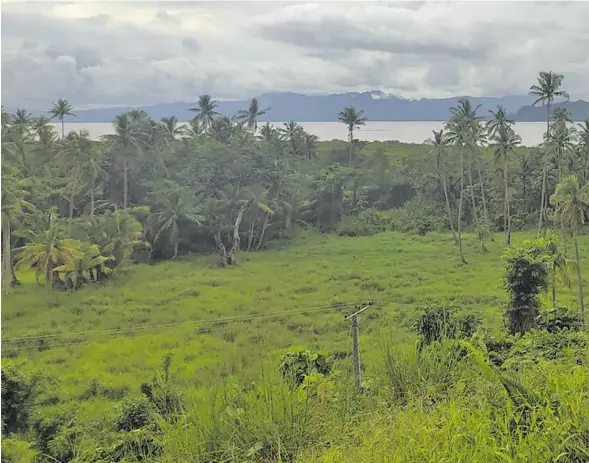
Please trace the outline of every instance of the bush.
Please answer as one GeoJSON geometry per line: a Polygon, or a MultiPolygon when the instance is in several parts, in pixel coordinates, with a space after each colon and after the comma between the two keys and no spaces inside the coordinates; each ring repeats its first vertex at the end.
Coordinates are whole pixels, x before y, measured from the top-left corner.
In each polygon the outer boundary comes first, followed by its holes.
{"type": "Polygon", "coordinates": [[[419,336],[421,344],[428,345],[435,341],[441,341],[444,339],[460,339],[467,338],[473,335],[480,323],[480,318],[472,314],[461,313],[458,309],[452,306],[427,306],[423,311],[412,320],[410,326],[419,336]]]}
{"type": "Polygon", "coordinates": [[[424,235],[429,232],[440,232],[448,230],[448,225],[445,212],[442,204],[427,199],[422,196],[415,196],[404,204],[402,208],[397,211],[399,211],[395,221],[395,229],[399,231],[424,235]]]}
{"type": "Polygon", "coordinates": [[[564,330],[573,331],[578,331],[582,329],[583,321],[580,313],[565,307],[555,307],[555,308],[547,310],[541,312],[536,321],[539,329],[554,333],[564,330]]]}
{"type": "Polygon", "coordinates": [[[48,376],[30,366],[28,362],[13,362],[4,360],[2,365],[1,376],[2,389],[1,394],[2,418],[2,432],[8,434],[27,430],[29,426],[29,419],[34,408],[39,401],[41,395],[48,386],[48,376]]]}
{"type": "Polygon", "coordinates": [[[389,211],[389,213],[373,209],[369,209],[362,211],[356,218],[348,217],[344,219],[339,228],[339,236],[370,236],[379,233],[395,229],[395,222],[393,217],[389,211]]]}
{"type": "Polygon", "coordinates": [[[331,363],[323,353],[313,352],[306,350],[297,352],[289,352],[282,357],[279,369],[284,379],[288,381],[293,381],[297,385],[301,385],[307,376],[315,372],[319,373],[323,375],[328,375],[331,371],[332,367],[331,363]]]}
{"type": "Polygon", "coordinates": [[[38,452],[31,448],[32,444],[26,441],[15,439],[2,439],[2,463],[33,463],[37,461],[38,452]]]}
{"type": "Polygon", "coordinates": [[[117,427],[118,431],[129,431],[144,428],[154,421],[154,408],[148,398],[144,396],[133,396],[125,399],[118,408],[117,427]]]}

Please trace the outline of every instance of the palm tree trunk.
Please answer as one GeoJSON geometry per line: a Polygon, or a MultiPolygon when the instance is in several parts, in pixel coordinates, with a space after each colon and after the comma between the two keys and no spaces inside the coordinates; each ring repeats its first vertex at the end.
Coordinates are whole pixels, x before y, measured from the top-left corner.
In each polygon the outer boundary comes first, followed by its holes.
{"type": "Polygon", "coordinates": [[[64,117],[62,115],[61,119],[62,133],[62,139],[66,138],[65,137],[64,121],[64,117]]]}
{"type": "Polygon", "coordinates": [[[461,231],[462,208],[463,204],[464,186],[464,158],[462,149],[461,148],[460,157],[460,166],[461,170],[460,177],[461,175],[460,186],[460,192],[458,212],[457,228],[459,251],[460,256],[463,263],[468,264],[464,257],[463,251],[461,231]]]}
{"type": "MultiPolygon", "coordinates": [[[[540,215],[539,219],[538,232],[537,236],[539,237],[540,235],[543,223],[544,206],[546,199],[546,187],[547,166],[548,162],[546,158],[544,166],[542,185],[541,203],[540,208],[540,215]]],[[[548,100],[547,105],[547,120],[546,141],[546,145],[548,144],[550,137],[550,100],[548,100]]],[[[547,154],[545,149],[544,157],[548,158],[547,154]]]]}
{"type": "Polygon", "coordinates": [[[442,184],[444,192],[449,222],[454,242],[456,243],[458,242],[453,222],[452,212],[448,194],[447,184],[446,182],[445,173],[444,171],[441,175],[442,179],[442,184]]]}
{"type": "Polygon", "coordinates": [[[248,235],[248,240],[247,251],[251,251],[252,246],[253,244],[254,232],[255,218],[252,213],[252,218],[250,222],[249,232],[248,235]]]}
{"type": "Polygon", "coordinates": [[[95,200],[94,187],[94,183],[90,188],[90,216],[93,216],[94,214],[94,206],[95,200]]]}
{"type": "Polygon", "coordinates": [[[510,213],[508,193],[508,175],[507,158],[506,153],[503,153],[504,163],[504,221],[505,243],[506,246],[510,246],[510,213]]]}
{"type": "Polygon", "coordinates": [[[484,218],[487,223],[489,219],[488,212],[486,198],[484,185],[480,163],[480,161],[477,161],[477,166],[479,179],[481,190],[482,204],[483,206],[484,218]]]}
{"type": "Polygon", "coordinates": [[[473,216],[475,225],[478,225],[478,217],[474,192],[472,177],[472,152],[469,148],[468,170],[468,174],[470,194],[473,211],[473,216]]]}
{"type": "Polygon", "coordinates": [[[583,285],[582,274],[581,270],[579,253],[577,235],[573,235],[576,265],[577,269],[578,291],[578,301],[583,320],[585,320],[584,313],[584,304],[583,285]]]}
{"type": "Polygon", "coordinates": [[[269,216],[271,214],[267,213],[266,214],[265,219],[263,225],[259,240],[256,246],[256,250],[259,250],[262,244],[266,229],[267,229],[269,216]]]}
{"type": "Polygon", "coordinates": [[[543,224],[544,207],[546,194],[546,188],[547,166],[547,162],[545,162],[544,165],[542,180],[542,187],[541,200],[539,220],[537,236],[539,239],[543,224]]]}
{"type": "Polygon", "coordinates": [[[353,128],[349,128],[349,166],[353,165],[352,164],[353,148],[353,128]]]}
{"type": "Polygon", "coordinates": [[[123,208],[126,209],[127,207],[128,185],[128,168],[127,161],[125,158],[124,163],[124,181],[123,202],[123,208]]]}
{"type": "Polygon", "coordinates": [[[178,251],[179,241],[177,238],[174,243],[174,251],[172,259],[175,259],[178,255],[178,251]]]}
{"type": "Polygon", "coordinates": [[[73,213],[75,206],[75,202],[76,182],[76,178],[74,175],[74,178],[72,182],[72,188],[70,194],[69,214],[68,229],[68,236],[70,232],[73,219],[73,213]]]}
{"type": "Polygon", "coordinates": [[[552,308],[554,309],[556,306],[556,270],[553,265],[552,274],[552,308]]]}
{"type": "Polygon", "coordinates": [[[9,295],[10,293],[10,283],[8,280],[8,270],[12,267],[11,262],[11,257],[10,228],[10,224],[7,219],[3,230],[4,234],[3,241],[4,239],[4,251],[3,255],[4,259],[4,269],[3,274],[5,277],[6,290],[6,294],[9,295]]]}

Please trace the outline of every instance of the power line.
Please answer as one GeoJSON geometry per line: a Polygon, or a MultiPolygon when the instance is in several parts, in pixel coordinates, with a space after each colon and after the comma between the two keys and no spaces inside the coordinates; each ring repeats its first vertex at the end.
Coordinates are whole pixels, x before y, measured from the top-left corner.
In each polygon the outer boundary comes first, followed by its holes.
{"type": "MultiPolygon", "coordinates": [[[[114,329],[98,331],[89,331],[73,333],[33,336],[29,336],[5,339],[2,342],[10,343],[32,341],[36,341],[50,339],[60,339],[78,336],[105,335],[116,335],[120,334],[147,331],[154,329],[168,328],[175,327],[180,328],[211,324],[238,322],[253,320],[308,313],[329,311],[338,309],[351,308],[364,302],[351,302],[336,305],[308,307],[299,309],[263,314],[254,314],[243,316],[226,317],[214,319],[154,325],[147,325],[138,327],[123,329],[114,329]]],[[[70,343],[49,345],[47,348],[84,343],[84,341],[70,343]]],[[[35,348],[35,346],[24,346],[20,347],[6,347],[10,350],[19,350],[35,348]]]]}

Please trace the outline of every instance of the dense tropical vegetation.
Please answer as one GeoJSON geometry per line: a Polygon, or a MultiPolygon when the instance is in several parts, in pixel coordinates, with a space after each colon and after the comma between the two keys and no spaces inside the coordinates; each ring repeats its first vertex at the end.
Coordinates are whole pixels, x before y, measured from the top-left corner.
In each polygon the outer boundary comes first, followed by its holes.
{"type": "Polygon", "coordinates": [[[529,89],[548,110],[545,142],[535,148],[524,148],[505,109],[498,106],[487,123],[467,98],[451,109],[450,122],[423,144],[358,141],[353,135],[367,122],[360,109],[344,107],[337,117],[348,128],[348,141],[320,141],[295,122],[257,127],[257,118],[266,112],[255,100],[231,119],[219,115],[211,95],[200,96],[193,120],[183,125],[173,116],[155,122],[143,110],[121,114],[113,121],[114,133],[94,141],[86,131],[66,133],[63,118],[74,113],[71,103],[59,99],[48,112],[61,123],[61,138],[47,117],[34,117],[25,110],[2,114],[2,245],[3,325],[2,406],[3,461],[25,462],[188,461],[589,461],[589,347],[584,314],[583,270],[589,270],[584,223],[589,209],[589,121],[574,125],[566,111],[550,110],[556,98],[567,98],[562,76],[548,71],[529,89]],[[359,302],[371,300],[375,307],[366,312],[365,380],[359,392],[352,387],[348,332],[336,310],[353,311],[359,302]],[[251,325],[234,329],[236,321],[251,325]]]}

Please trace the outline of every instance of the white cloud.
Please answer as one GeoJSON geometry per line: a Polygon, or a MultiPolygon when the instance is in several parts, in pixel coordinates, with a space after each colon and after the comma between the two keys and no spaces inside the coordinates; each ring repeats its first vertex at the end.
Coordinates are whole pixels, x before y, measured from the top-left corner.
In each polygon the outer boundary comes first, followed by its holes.
{"type": "Polygon", "coordinates": [[[350,3],[319,2],[309,3],[259,2],[137,2],[3,3],[2,22],[2,102],[6,107],[46,108],[55,98],[67,98],[76,106],[146,104],[174,101],[193,101],[205,91],[219,98],[247,97],[267,91],[333,92],[375,89],[411,97],[443,97],[456,94],[485,95],[525,93],[540,70],[553,70],[565,74],[565,86],[575,98],[589,98],[589,30],[585,23],[589,15],[589,2],[362,2],[350,3]]]}

